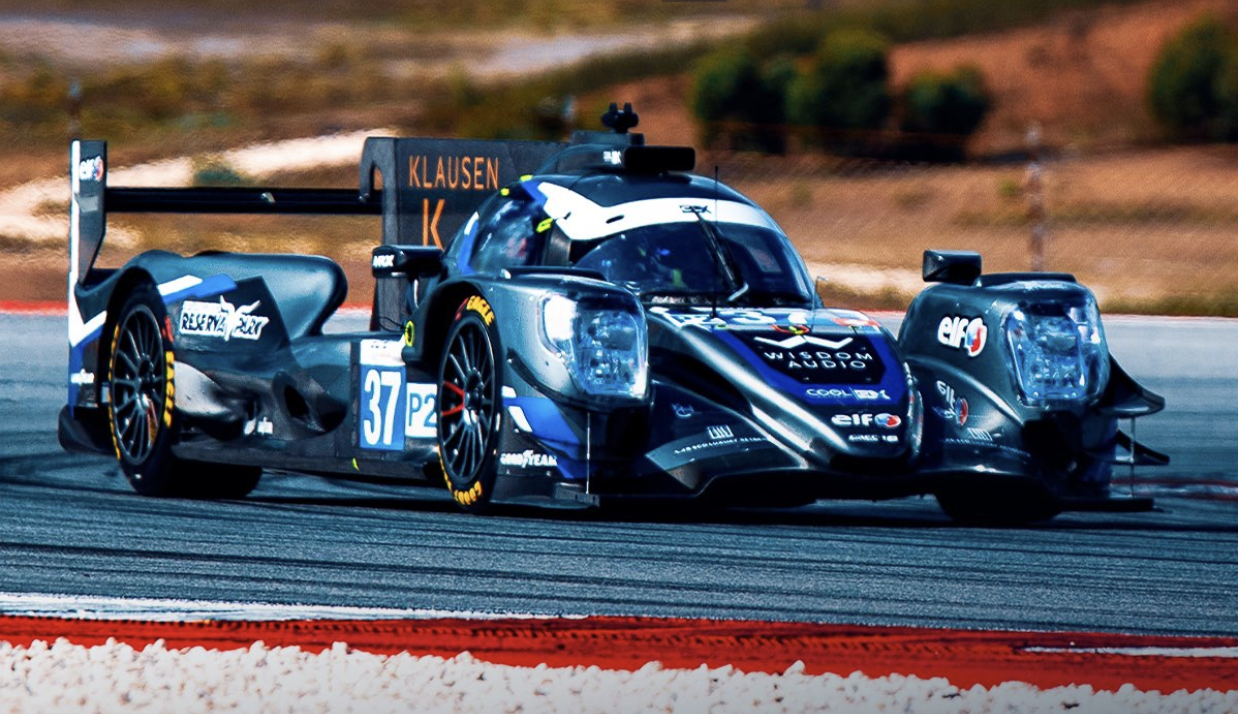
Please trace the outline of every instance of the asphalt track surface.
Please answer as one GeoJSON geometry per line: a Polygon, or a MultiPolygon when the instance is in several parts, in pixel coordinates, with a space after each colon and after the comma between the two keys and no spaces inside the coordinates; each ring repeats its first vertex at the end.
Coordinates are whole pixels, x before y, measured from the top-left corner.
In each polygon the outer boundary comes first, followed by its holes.
{"type": "Polygon", "coordinates": [[[1067,513],[1044,525],[1019,529],[959,528],[949,523],[930,498],[870,503],[827,502],[784,512],[738,512],[702,518],[511,509],[489,517],[465,516],[439,489],[369,485],[271,473],[245,501],[209,502],[138,497],[108,458],[65,454],[55,440],[55,419],[65,395],[66,353],[63,317],[0,314],[0,589],[4,592],[404,608],[490,613],[650,615],[1012,630],[1099,631],[1194,635],[1238,635],[1238,321],[1112,318],[1106,323],[1113,351],[1129,372],[1170,401],[1166,412],[1140,422],[1139,438],[1171,454],[1173,464],[1135,479],[1133,490],[1157,497],[1159,511],[1142,514],[1067,513]]]}

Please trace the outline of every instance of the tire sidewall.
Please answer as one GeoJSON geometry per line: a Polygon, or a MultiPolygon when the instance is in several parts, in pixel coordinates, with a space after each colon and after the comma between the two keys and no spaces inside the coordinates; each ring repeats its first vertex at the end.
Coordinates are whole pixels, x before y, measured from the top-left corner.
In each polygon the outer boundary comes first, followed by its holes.
{"type": "Polygon", "coordinates": [[[502,405],[502,372],[500,359],[501,349],[493,311],[488,302],[480,296],[472,296],[461,303],[455,314],[445,340],[437,377],[436,417],[438,426],[437,435],[440,465],[446,486],[455,501],[465,510],[477,512],[485,510],[491,502],[497,470],[499,440],[503,410],[502,405]],[[486,338],[489,347],[493,385],[493,416],[481,465],[470,475],[452,475],[445,457],[443,407],[444,378],[448,363],[447,356],[460,333],[467,329],[478,329],[486,338]]]}
{"type": "Polygon", "coordinates": [[[107,412],[109,431],[115,456],[124,474],[135,491],[145,495],[169,495],[172,489],[171,477],[174,461],[170,451],[177,425],[177,416],[175,408],[174,349],[170,339],[167,312],[157,292],[149,286],[142,286],[132,291],[123,303],[118,318],[113,325],[107,362],[107,377],[110,384],[116,371],[117,351],[122,329],[136,312],[147,312],[153,318],[159,335],[165,379],[157,435],[151,448],[145,459],[136,462],[121,450],[116,425],[114,393],[109,401],[107,412]]]}

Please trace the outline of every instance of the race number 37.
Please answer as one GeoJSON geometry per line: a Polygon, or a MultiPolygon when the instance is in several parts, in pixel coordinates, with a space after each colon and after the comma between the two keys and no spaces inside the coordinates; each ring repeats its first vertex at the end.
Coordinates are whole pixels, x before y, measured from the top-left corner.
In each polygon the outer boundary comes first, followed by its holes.
{"type": "Polygon", "coordinates": [[[404,449],[406,404],[406,393],[402,368],[362,365],[361,369],[360,420],[360,447],[370,449],[399,451],[404,449]]]}

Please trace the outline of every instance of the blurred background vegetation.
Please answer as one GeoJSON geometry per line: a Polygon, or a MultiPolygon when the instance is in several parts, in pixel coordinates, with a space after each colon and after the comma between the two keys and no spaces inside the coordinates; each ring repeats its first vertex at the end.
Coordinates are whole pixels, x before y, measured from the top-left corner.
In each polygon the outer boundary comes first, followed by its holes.
{"type": "MultiPolygon", "coordinates": [[[[10,155],[0,166],[0,191],[61,173],[69,133],[109,138],[114,163],[131,164],[189,155],[197,184],[352,185],[356,167],[339,166],[253,178],[226,164],[219,152],[260,141],[378,128],[410,135],[563,139],[573,128],[593,128],[608,101],[634,101],[652,142],[696,144],[704,171],[718,165],[723,178],[767,206],[818,271],[835,275],[836,300],[869,307],[902,307],[913,291],[920,250],[927,247],[980,249],[991,269],[1026,269],[1033,201],[1044,205],[1051,236],[1048,268],[1073,271],[1096,289],[1108,309],[1238,316],[1238,92],[1238,0],[729,0],[721,2],[522,0],[318,0],[313,3],[179,0],[45,0],[34,12],[26,2],[0,0],[0,130],[10,155]],[[42,37],[48,23],[77,27],[68,36],[42,37]],[[1033,160],[1040,178],[1033,197],[1028,178],[1033,160]]],[[[113,256],[145,247],[268,249],[274,241],[332,255],[361,272],[375,231],[344,220],[270,224],[250,219],[160,220],[131,225],[141,239],[113,256]]],[[[9,255],[46,256],[47,246],[0,234],[9,255]]]]}

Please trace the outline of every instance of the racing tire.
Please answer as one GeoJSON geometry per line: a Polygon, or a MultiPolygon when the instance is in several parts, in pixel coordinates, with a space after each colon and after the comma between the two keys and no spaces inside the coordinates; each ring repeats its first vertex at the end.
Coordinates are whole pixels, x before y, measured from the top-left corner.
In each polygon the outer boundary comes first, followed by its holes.
{"type": "Polygon", "coordinates": [[[170,321],[160,295],[148,284],[137,287],[126,297],[113,328],[107,367],[110,392],[107,409],[109,430],[116,458],[131,487],[139,494],[156,497],[181,496],[196,498],[240,498],[252,491],[260,479],[261,469],[251,467],[221,466],[180,460],[171,451],[179,430],[179,415],[175,408],[175,360],[170,321]]]}
{"type": "Polygon", "coordinates": [[[492,308],[481,296],[472,296],[463,302],[456,312],[448,332],[438,374],[437,407],[437,430],[440,462],[446,487],[459,506],[469,512],[480,513],[490,509],[498,463],[498,447],[501,412],[501,385],[497,355],[501,354],[492,308]]]}
{"type": "Polygon", "coordinates": [[[133,290],[124,301],[113,329],[109,355],[107,381],[111,385],[107,409],[109,429],[116,458],[129,483],[136,492],[149,496],[169,496],[175,494],[175,474],[179,463],[171,452],[176,418],[174,407],[174,358],[166,310],[156,290],[147,284],[133,290]]]}
{"type": "Polygon", "coordinates": [[[1016,527],[1050,519],[1061,513],[1062,507],[1055,498],[1040,486],[979,487],[955,488],[938,491],[935,497],[943,511],[955,522],[961,525],[995,527],[1016,527]]]}

